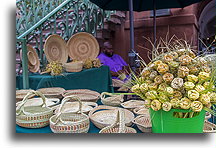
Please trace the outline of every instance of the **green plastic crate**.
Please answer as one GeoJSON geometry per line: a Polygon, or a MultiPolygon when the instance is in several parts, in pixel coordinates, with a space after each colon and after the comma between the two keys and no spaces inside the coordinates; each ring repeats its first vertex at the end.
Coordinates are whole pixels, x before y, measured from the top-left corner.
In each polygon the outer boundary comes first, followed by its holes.
{"type": "Polygon", "coordinates": [[[152,132],[155,133],[203,133],[203,129],[205,116],[205,112],[203,109],[197,116],[190,118],[177,118],[173,116],[173,113],[176,112],[192,112],[191,110],[173,109],[167,112],[162,110],[162,109],[158,111],[155,111],[150,108],[150,112],[152,125],[152,132]]]}

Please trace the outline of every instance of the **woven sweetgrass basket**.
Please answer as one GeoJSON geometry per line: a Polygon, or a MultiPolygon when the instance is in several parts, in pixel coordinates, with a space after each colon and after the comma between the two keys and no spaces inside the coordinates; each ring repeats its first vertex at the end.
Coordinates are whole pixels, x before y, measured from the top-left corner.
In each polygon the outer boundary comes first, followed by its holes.
{"type": "Polygon", "coordinates": [[[136,115],[140,115],[145,114],[149,115],[149,109],[148,109],[144,107],[138,107],[133,110],[133,111],[136,115]]]}
{"type": "Polygon", "coordinates": [[[40,128],[48,125],[49,123],[49,119],[53,114],[53,110],[46,105],[46,100],[45,96],[41,93],[37,91],[31,91],[26,95],[22,101],[16,108],[16,124],[22,127],[31,128],[40,128]],[[43,101],[43,104],[39,106],[25,106],[26,103],[29,98],[29,96],[32,96],[33,94],[37,96],[40,96],[43,101]]]}
{"type": "Polygon", "coordinates": [[[63,66],[67,72],[78,72],[82,71],[83,67],[83,62],[81,61],[77,61],[75,62],[65,63],[63,66]]]}
{"type": "Polygon", "coordinates": [[[135,118],[132,122],[137,125],[138,129],[142,131],[143,132],[151,132],[152,130],[152,126],[151,122],[150,115],[145,115],[147,114],[143,115],[140,115],[135,118]]]}
{"type": "Polygon", "coordinates": [[[210,122],[205,120],[203,132],[206,133],[216,133],[216,125],[210,122]]]}
{"type": "Polygon", "coordinates": [[[62,97],[63,99],[62,94],[65,90],[64,88],[58,87],[50,87],[46,88],[41,88],[36,91],[40,91],[46,98],[57,98],[62,99],[62,97]]]}
{"type": "Polygon", "coordinates": [[[115,106],[120,106],[120,104],[124,101],[123,97],[125,96],[123,95],[112,95],[112,94],[107,92],[103,92],[102,94],[101,92],[100,99],[101,97],[101,101],[104,105],[115,106]],[[109,97],[106,97],[107,96],[109,97]]]}
{"type": "MultiPolygon", "coordinates": [[[[107,126],[109,126],[116,122],[116,112],[114,110],[119,108],[120,107],[115,107],[102,105],[98,105],[100,106],[96,107],[89,112],[89,117],[92,122],[97,128],[101,129],[107,126]]],[[[130,111],[126,109],[123,109],[123,110],[125,113],[125,122],[126,126],[130,126],[132,125],[132,121],[134,118],[134,114],[130,111]]]]}
{"type": "Polygon", "coordinates": [[[61,104],[59,110],[58,114],[55,115],[50,118],[50,127],[53,133],[87,133],[89,129],[90,125],[89,117],[83,113],[82,112],[82,103],[78,97],[76,96],[68,96],[63,99],[61,104]],[[68,112],[66,113],[62,112],[62,108],[63,108],[66,102],[70,101],[71,100],[77,100],[79,103],[79,108],[78,112],[68,112]]]}
{"type": "Polygon", "coordinates": [[[99,133],[136,133],[136,130],[133,128],[125,126],[125,111],[124,113],[123,109],[119,108],[118,110],[117,108],[117,113],[116,120],[111,126],[103,127],[105,128],[101,129],[99,133]]]}

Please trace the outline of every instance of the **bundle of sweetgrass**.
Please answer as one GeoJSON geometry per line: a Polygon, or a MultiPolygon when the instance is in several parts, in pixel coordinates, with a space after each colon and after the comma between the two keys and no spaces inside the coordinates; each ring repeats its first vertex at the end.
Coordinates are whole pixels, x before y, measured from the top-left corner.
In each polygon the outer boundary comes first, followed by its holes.
{"type": "Polygon", "coordinates": [[[62,63],[56,61],[52,61],[54,62],[49,62],[51,63],[47,64],[45,71],[40,74],[49,73],[50,73],[50,75],[54,76],[58,75],[62,75],[63,70],[63,66],[62,63]]]}
{"type": "Polygon", "coordinates": [[[161,39],[159,47],[153,49],[152,55],[153,59],[147,64],[141,58],[141,62],[143,66],[142,71],[138,75],[132,74],[133,76],[131,91],[138,95],[146,101],[146,107],[149,107],[156,111],[160,110],[169,111],[173,108],[174,109],[188,109],[192,111],[191,113],[180,113],[174,116],[181,118],[187,118],[192,117],[204,109],[211,113],[215,115],[215,108],[211,105],[216,103],[216,94],[215,85],[216,73],[212,65],[201,56],[203,55],[197,56],[193,49],[186,41],[177,39],[176,40],[172,39],[172,41],[166,42],[161,39]]]}

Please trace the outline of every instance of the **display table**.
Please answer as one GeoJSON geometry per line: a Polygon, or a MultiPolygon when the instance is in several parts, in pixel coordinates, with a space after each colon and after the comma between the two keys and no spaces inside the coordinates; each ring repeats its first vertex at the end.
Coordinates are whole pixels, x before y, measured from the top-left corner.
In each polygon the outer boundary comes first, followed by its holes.
{"type": "MultiPolygon", "coordinates": [[[[99,93],[104,92],[113,92],[112,81],[109,68],[108,66],[102,66],[99,68],[93,68],[84,70],[80,72],[68,73],[63,73],[63,75],[57,76],[52,76],[48,74],[42,74],[44,75],[36,74],[30,74],[29,77],[29,87],[32,89],[36,90],[40,88],[51,87],[61,87],[67,90],[70,89],[88,89],[99,92],[99,93]]],[[[23,80],[22,75],[16,77],[16,88],[18,89],[22,89],[23,87],[23,80]]]]}

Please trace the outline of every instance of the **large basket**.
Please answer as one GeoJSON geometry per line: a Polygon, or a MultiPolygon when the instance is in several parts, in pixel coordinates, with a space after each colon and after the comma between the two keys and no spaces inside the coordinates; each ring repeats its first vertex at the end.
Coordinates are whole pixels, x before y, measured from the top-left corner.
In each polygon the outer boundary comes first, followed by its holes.
{"type": "Polygon", "coordinates": [[[81,101],[92,102],[97,102],[98,98],[99,100],[100,94],[98,92],[86,89],[76,89],[72,90],[68,90],[64,91],[62,95],[64,96],[62,97],[66,97],[69,96],[74,95],[78,96],[81,101]]]}
{"type": "Polygon", "coordinates": [[[104,93],[101,93],[100,99],[101,97],[101,101],[104,105],[115,106],[120,106],[120,104],[124,101],[123,97],[125,96],[123,95],[111,95],[113,94],[106,92],[102,92],[104,93]],[[105,97],[108,96],[110,97],[105,97]]]}
{"type": "Polygon", "coordinates": [[[40,91],[43,95],[44,94],[45,97],[50,98],[57,98],[62,99],[62,93],[66,90],[64,88],[58,87],[51,87],[47,88],[41,88],[36,91],[40,91]]]}
{"type": "Polygon", "coordinates": [[[118,110],[117,108],[117,114],[115,123],[114,123],[110,126],[104,127],[106,128],[101,129],[99,133],[136,133],[136,130],[133,128],[125,126],[125,111],[124,113],[123,109],[119,108],[118,110]]]}
{"type": "Polygon", "coordinates": [[[89,129],[90,125],[89,117],[83,113],[82,112],[82,104],[80,100],[77,96],[68,96],[63,99],[59,109],[59,113],[55,115],[50,118],[50,126],[51,130],[55,133],[87,133],[89,129]],[[70,100],[75,100],[79,101],[79,108],[78,112],[73,112],[63,113],[62,110],[66,102],[70,100]]]}
{"type": "Polygon", "coordinates": [[[62,66],[66,69],[67,72],[78,72],[82,71],[83,67],[83,62],[81,61],[78,61],[74,62],[66,63],[62,66]]]}
{"type": "Polygon", "coordinates": [[[133,121],[133,123],[137,125],[138,129],[142,131],[143,132],[151,132],[152,128],[151,119],[150,120],[150,115],[144,114],[146,115],[140,115],[136,117],[133,121]]]}
{"type": "Polygon", "coordinates": [[[53,114],[53,110],[46,105],[46,100],[45,96],[41,93],[37,91],[31,91],[26,95],[22,101],[16,108],[16,124],[17,124],[22,127],[31,128],[40,128],[48,125],[49,123],[49,119],[53,114]],[[29,98],[29,96],[33,96],[31,95],[33,94],[37,96],[40,96],[43,101],[43,104],[40,106],[25,106],[26,103],[29,98]]]}
{"type": "MultiPolygon", "coordinates": [[[[114,110],[117,109],[118,109],[118,107],[114,107],[102,105],[101,105],[97,107],[96,107],[89,112],[89,117],[92,122],[97,128],[101,129],[108,126],[112,125],[116,120],[116,114],[114,110]]],[[[125,122],[126,126],[130,126],[132,125],[132,121],[134,118],[134,114],[130,111],[126,109],[123,109],[123,110],[125,113],[125,122]]]]}
{"type": "Polygon", "coordinates": [[[203,132],[206,133],[216,133],[216,125],[210,122],[205,120],[203,132]]]}

